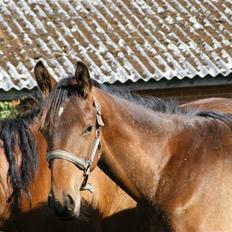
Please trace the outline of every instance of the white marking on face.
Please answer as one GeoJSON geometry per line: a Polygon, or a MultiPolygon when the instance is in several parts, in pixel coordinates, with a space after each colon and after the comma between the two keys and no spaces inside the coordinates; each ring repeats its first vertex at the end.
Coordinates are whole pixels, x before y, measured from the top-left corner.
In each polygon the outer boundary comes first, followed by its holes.
{"type": "Polygon", "coordinates": [[[61,116],[64,111],[64,108],[62,107],[60,107],[58,114],[59,118],[61,116]]]}

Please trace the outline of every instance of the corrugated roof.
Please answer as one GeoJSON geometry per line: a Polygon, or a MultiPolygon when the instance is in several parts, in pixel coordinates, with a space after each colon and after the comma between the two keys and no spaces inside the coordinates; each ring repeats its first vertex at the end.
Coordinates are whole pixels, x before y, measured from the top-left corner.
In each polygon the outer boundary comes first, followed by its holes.
{"type": "Polygon", "coordinates": [[[12,89],[32,88],[36,85],[31,76],[34,64],[40,58],[46,60],[48,66],[56,77],[70,75],[74,70],[74,66],[77,60],[81,59],[89,65],[92,77],[101,83],[107,82],[112,83],[119,81],[123,83],[129,80],[135,82],[140,79],[147,81],[152,78],[158,81],[163,78],[171,79],[175,76],[181,80],[185,77],[192,78],[197,75],[201,77],[208,75],[215,77],[219,74],[226,76],[232,72],[232,0],[114,0],[81,0],[77,1],[55,0],[25,0],[0,0],[0,88],[7,90],[12,89]]]}

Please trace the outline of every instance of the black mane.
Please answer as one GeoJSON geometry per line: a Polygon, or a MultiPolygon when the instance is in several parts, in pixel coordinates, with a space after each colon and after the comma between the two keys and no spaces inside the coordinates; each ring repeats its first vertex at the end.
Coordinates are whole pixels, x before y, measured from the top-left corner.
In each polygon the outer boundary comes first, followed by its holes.
{"type": "Polygon", "coordinates": [[[175,99],[163,99],[152,96],[142,96],[137,94],[130,91],[122,90],[113,86],[103,85],[101,85],[95,81],[93,81],[93,85],[98,88],[106,92],[124,99],[151,110],[154,111],[166,113],[183,113],[183,112],[179,106],[179,102],[175,99]]]}
{"type": "Polygon", "coordinates": [[[30,124],[39,112],[40,111],[39,107],[35,107],[33,110],[23,115],[19,115],[13,119],[0,120],[0,139],[2,140],[5,153],[9,166],[8,175],[8,179],[13,189],[13,196],[17,203],[19,203],[19,199],[20,193],[25,193],[29,196],[30,195],[28,191],[29,185],[36,175],[38,163],[37,158],[37,148],[36,141],[30,129],[30,124]],[[20,168],[16,163],[16,158],[21,155],[21,163],[20,168]],[[18,153],[21,152],[21,154],[18,153]]]}
{"type": "Polygon", "coordinates": [[[178,101],[177,100],[169,99],[163,99],[151,96],[142,96],[135,94],[133,94],[129,91],[122,91],[119,89],[111,86],[101,85],[95,81],[93,81],[94,86],[107,92],[114,95],[118,96],[134,103],[140,105],[153,111],[162,112],[162,113],[181,114],[192,116],[198,116],[208,118],[214,121],[215,122],[220,121],[224,123],[232,129],[232,115],[229,114],[224,112],[208,111],[200,111],[191,107],[189,107],[186,109],[181,109],[178,101]]]}
{"type": "MultiPolygon", "coordinates": [[[[74,85],[75,81],[75,77],[62,78],[53,89],[50,94],[48,98],[45,102],[42,108],[41,118],[40,123],[41,121],[41,127],[48,126],[47,124],[54,125],[54,121],[60,107],[64,102],[68,98],[72,100],[75,96],[83,97],[83,93],[79,90],[77,85],[74,85]]],[[[122,98],[135,103],[153,111],[168,113],[178,113],[182,112],[179,106],[178,101],[170,100],[163,100],[159,98],[153,97],[141,96],[134,94],[132,94],[128,91],[120,91],[111,86],[101,85],[96,82],[97,81],[92,81],[94,87],[98,88],[104,91],[122,98]]]]}
{"type": "MultiPolygon", "coordinates": [[[[104,91],[122,98],[135,103],[153,111],[156,111],[164,113],[183,114],[191,116],[198,116],[208,118],[213,120],[216,122],[220,121],[226,124],[232,128],[232,115],[222,112],[206,111],[201,111],[190,108],[184,110],[179,107],[178,101],[174,100],[162,100],[162,99],[150,96],[142,96],[135,94],[133,94],[129,91],[121,91],[118,89],[111,86],[101,85],[96,82],[97,81],[92,81],[93,85],[94,86],[104,91]]],[[[42,127],[49,124],[54,124],[54,121],[60,107],[68,97],[71,101],[76,96],[83,97],[82,91],[79,90],[77,85],[72,84],[76,82],[74,77],[67,78],[61,79],[53,89],[43,107],[41,116],[41,125],[42,127]]]]}

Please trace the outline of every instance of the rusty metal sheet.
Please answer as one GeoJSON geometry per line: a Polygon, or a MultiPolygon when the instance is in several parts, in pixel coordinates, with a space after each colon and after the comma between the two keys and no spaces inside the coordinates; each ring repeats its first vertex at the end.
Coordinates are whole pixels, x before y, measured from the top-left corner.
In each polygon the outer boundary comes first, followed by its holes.
{"type": "Polygon", "coordinates": [[[152,79],[158,80],[165,78],[169,80],[175,77],[180,79],[198,76],[203,78],[207,75],[215,77],[219,74],[226,76],[232,72],[232,0],[174,0],[170,1],[160,0],[81,0],[77,1],[57,0],[16,0],[0,0],[0,88],[6,90],[13,88],[20,90],[24,88],[31,89],[36,85],[33,79],[33,66],[38,59],[44,60],[54,76],[58,79],[72,74],[77,60],[81,60],[88,64],[91,72],[91,76],[100,83],[113,83],[117,81],[123,83],[129,80],[135,82],[141,79],[145,81],[152,79]]]}

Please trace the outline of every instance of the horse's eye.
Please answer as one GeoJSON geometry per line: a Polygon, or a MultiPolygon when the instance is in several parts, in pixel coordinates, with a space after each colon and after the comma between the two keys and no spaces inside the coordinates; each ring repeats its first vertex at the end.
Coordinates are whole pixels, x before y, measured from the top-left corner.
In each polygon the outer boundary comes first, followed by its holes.
{"type": "Polygon", "coordinates": [[[92,131],[92,130],[94,126],[95,125],[91,124],[87,126],[84,130],[84,134],[86,134],[92,131]]]}

